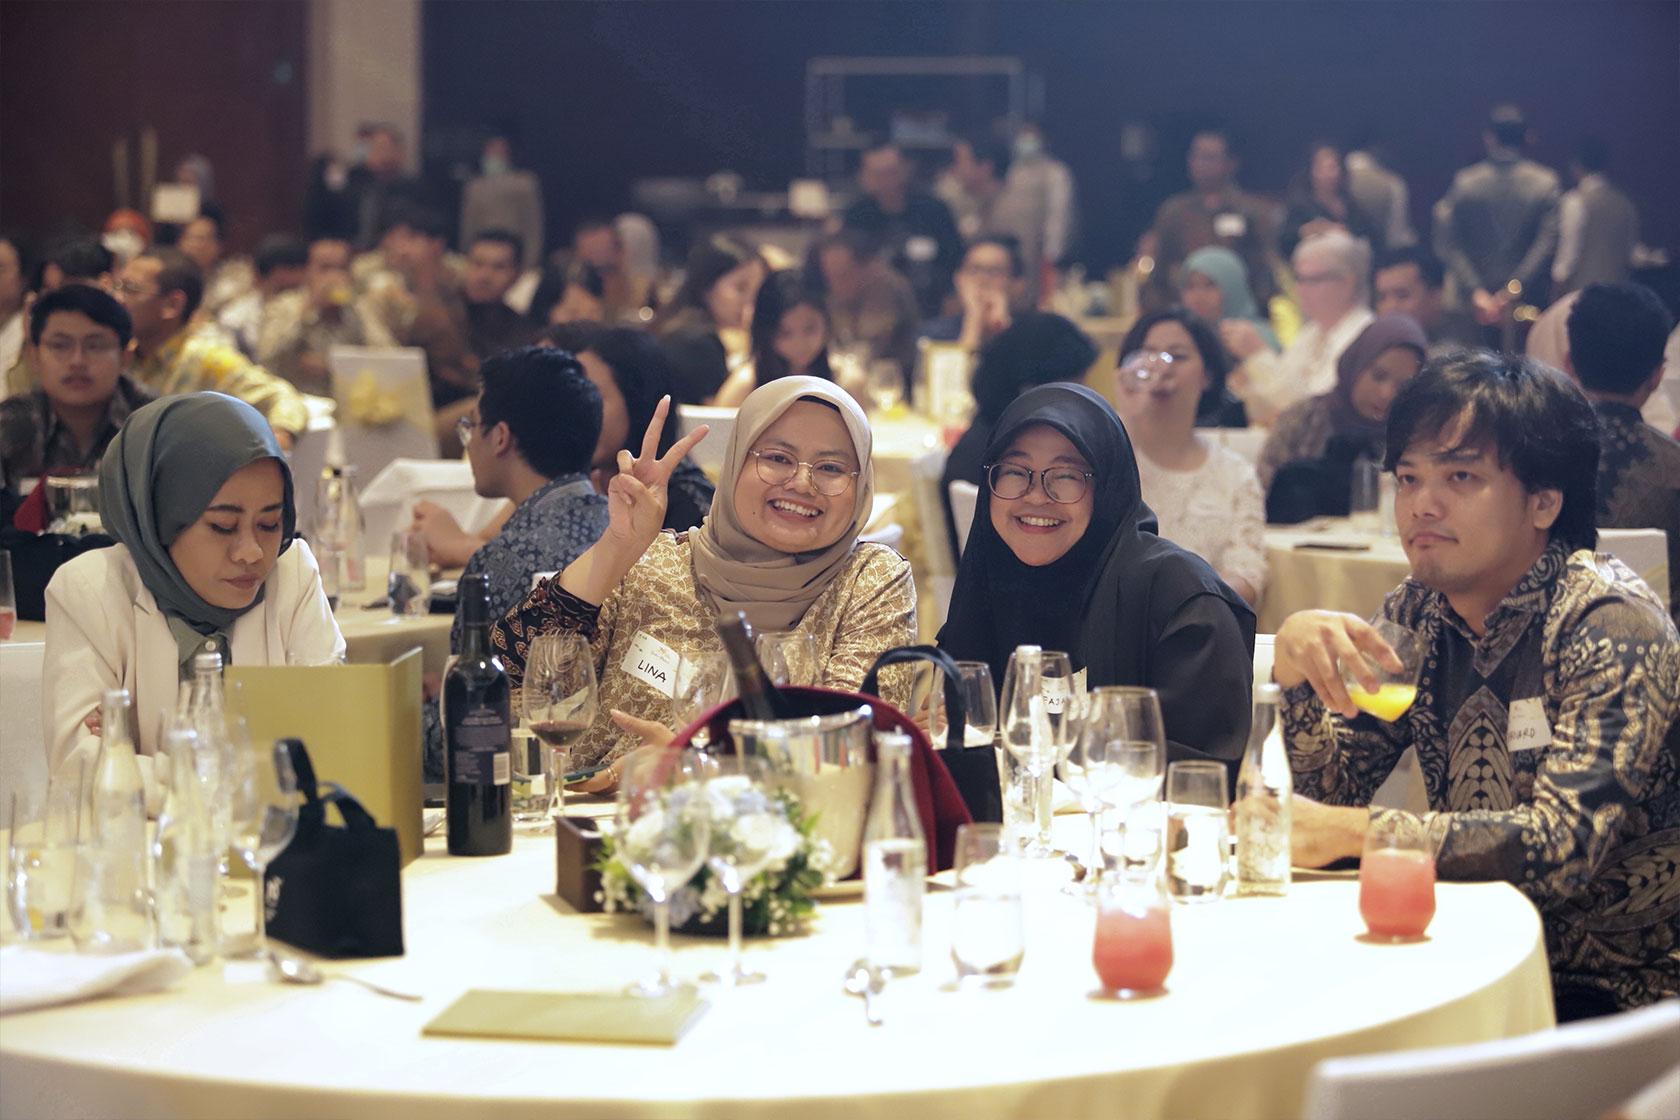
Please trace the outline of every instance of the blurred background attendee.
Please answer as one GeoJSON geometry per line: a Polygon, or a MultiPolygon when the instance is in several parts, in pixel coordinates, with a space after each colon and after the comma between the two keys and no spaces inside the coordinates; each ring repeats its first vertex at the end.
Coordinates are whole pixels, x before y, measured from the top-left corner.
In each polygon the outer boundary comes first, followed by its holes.
{"type": "Polygon", "coordinates": [[[1003,140],[990,136],[975,136],[957,139],[952,147],[952,162],[936,181],[934,195],[948,207],[961,237],[971,242],[981,236],[1002,231],[994,224],[994,211],[1003,191],[1011,155],[1010,146],[1003,140]]]}
{"type": "Polygon", "coordinates": [[[254,278],[252,286],[243,294],[228,302],[216,317],[217,322],[247,357],[257,359],[263,322],[267,310],[281,294],[300,288],[307,278],[308,251],[302,240],[287,234],[274,234],[263,239],[252,259],[254,278]]]}
{"type": "Polygon", "coordinates": [[[1206,395],[1219,391],[1226,372],[1223,348],[1209,325],[1180,306],[1146,314],[1133,325],[1122,345],[1121,355],[1143,353],[1152,357],[1137,365],[1122,365],[1115,373],[1117,408],[1135,449],[1144,500],[1157,517],[1160,535],[1201,556],[1250,605],[1258,605],[1265,584],[1264,501],[1253,466],[1240,455],[1196,431],[1197,414],[1206,395]]]}
{"type": "Polygon", "coordinates": [[[745,337],[757,291],[769,269],[756,248],[734,237],[719,234],[698,243],[690,253],[683,282],[655,326],[671,367],[676,392],[675,403],[702,404],[709,402],[727,380],[730,369],[729,349],[721,332],[729,332],[741,338],[743,357],[745,337]]]}
{"type": "Polygon", "coordinates": [[[843,229],[819,239],[813,252],[817,275],[827,292],[827,305],[834,347],[861,352],[865,361],[888,360],[897,363],[907,383],[917,358],[917,332],[922,316],[909,282],[883,259],[878,243],[869,235],[855,229],[843,229]]]}
{"type": "Polygon", "coordinates": [[[28,243],[17,233],[2,233],[0,237],[0,401],[10,395],[9,373],[20,358],[27,332],[25,320],[25,298],[36,266],[28,243]]]}
{"type": "Polygon", "coordinates": [[[320,238],[308,245],[304,287],[277,296],[266,309],[257,355],[261,365],[306,392],[323,396],[333,396],[327,358],[333,345],[372,346],[394,346],[396,341],[379,317],[356,306],[350,271],[351,253],[349,243],[339,238],[320,238]]]}
{"type": "Polygon", "coordinates": [[[954,278],[957,307],[954,312],[923,324],[919,334],[933,341],[954,342],[968,350],[975,350],[1009,326],[1014,314],[1031,306],[1027,299],[1027,280],[1018,242],[1009,234],[985,234],[972,241],[964,253],[963,261],[954,278]]]}
{"type": "Polygon", "coordinates": [[[109,214],[102,228],[100,241],[113,255],[112,272],[119,270],[154,242],[154,230],[151,222],[140,212],[131,208],[120,208],[109,214]]]}
{"type": "MultiPolygon", "coordinates": [[[[842,381],[831,366],[828,345],[829,329],[824,294],[808,285],[801,270],[787,269],[772,273],[760,287],[756,297],[750,331],[750,359],[735,370],[717,394],[714,402],[720,407],[738,407],[757,386],[786,376],[807,375],[834,381],[842,381]]],[[[844,386],[861,400],[862,379],[852,378],[857,384],[844,386]]]]}
{"type": "Polygon", "coordinates": [[[358,232],[360,196],[351,184],[349,167],[333,152],[319,154],[311,161],[303,206],[303,236],[310,241],[322,238],[334,238],[353,243],[358,232]]]}
{"type": "Polygon", "coordinates": [[[1239,163],[1229,131],[1206,128],[1193,136],[1186,158],[1191,189],[1168,198],[1158,210],[1151,228],[1140,243],[1140,252],[1153,258],[1154,266],[1142,296],[1147,307],[1156,308],[1173,302],[1176,271],[1189,252],[1217,243],[1236,252],[1246,264],[1250,285],[1263,306],[1277,290],[1273,275],[1276,236],[1272,205],[1241,190],[1234,180],[1239,163]]]}
{"type": "Polygon", "coordinates": [[[213,167],[208,157],[200,153],[190,153],[178,162],[175,172],[175,182],[181,185],[190,186],[197,190],[201,204],[206,201],[215,201],[217,197],[213,167]]]}
{"type": "Polygon", "coordinates": [[[1519,297],[1531,303],[1544,303],[1548,265],[1558,246],[1559,181],[1555,172],[1523,156],[1528,140],[1528,126],[1520,109],[1509,104],[1493,109],[1483,135],[1486,159],[1457,172],[1448,193],[1436,204],[1434,244],[1458,287],[1457,298],[1471,310],[1478,324],[1487,329],[1487,342],[1498,345],[1500,327],[1519,297]]]}
{"type": "Polygon", "coordinates": [[[992,232],[1009,233],[1018,239],[1023,260],[1029,305],[1038,306],[1046,279],[1054,283],[1053,269],[1063,262],[1073,247],[1079,231],[1075,182],[1068,166],[1049,152],[1042,127],[1032,122],[1024,122],[1012,140],[1012,158],[1004,184],[1004,191],[994,210],[992,232]]]}
{"type": "Polygon", "coordinates": [[[1416,240],[1409,213],[1409,189],[1405,180],[1388,165],[1383,146],[1368,130],[1351,144],[1345,158],[1347,192],[1356,206],[1372,221],[1377,240],[1373,242],[1373,249],[1396,249],[1414,244],[1416,240]]]}
{"type": "Polygon", "coordinates": [[[423,204],[427,201],[421,181],[407,172],[407,147],[402,132],[393,124],[377,122],[362,125],[358,130],[357,159],[349,170],[347,188],[357,199],[357,222],[356,245],[362,249],[371,249],[392,223],[391,208],[423,204]]]}
{"type": "Polygon", "coordinates": [[[1327,391],[1335,383],[1337,357],[1373,319],[1368,304],[1370,246],[1343,231],[1337,230],[1307,238],[1298,245],[1293,258],[1296,288],[1304,324],[1281,354],[1274,355],[1256,338],[1232,337],[1233,350],[1241,363],[1231,379],[1231,390],[1244,402],[1251,422],[1268,426],[1282,410],[1298,400],[1327,391]]]}
{"type": "MultiPolygon", "coordinates": [[[[657,269],[657,241],[652,244],[652,260],[633,260],[627,248],[621,228],[641,231],[641,240],[646,240],[645,220],[609,221],[603,218],[591,218],[579,223],[574,232],[569,261],[585,264],[599,275],[602,287],[603,322],[644,321],[640,313],[653,303],[653,283],[657,269]]],[[[638,216],[626,215],[624,219],[632,219],[638,216]]]]}
{"type": "Polygon", "coordinates": [[[1567,321],[1569,369],[1592,404],[1600,425],[1597,524],[1602,528],[1655,528],[1667,533],[1670,610],[1680,622],[1680,443],[1642,421],[1640,411],[1664,377],[1664,349],[1674,321],[1652,291],[1636,284],[1592,284],[1580,292],[1567,321]]]}
{"type": "Polygon", "coordinates": [[[1415,375],[1426,355],[1428,343],[1420,324],[1405,314],[1386,314],[1373,321],[1339,357],[1334,389],[1296,403],[1278,417],[1264,444],[1257,466],[1258,479],[1267,492],[1268,521],[1294,523],[1316,515],[1343,516],[1349,512],[1353,465],[1361,455],[1375,464],[1383,460],[1386,419],[1390,404],[1401,387],[1415,375]]]}
{"type": "Polygon", "coordinates": [[[1435,254],[1420,244],[1387,251],[1377,256],[1373,265],[1373,310],[1377,315],[1406,314],[1418,322],[1429,339],[1431,357],[1453,349],[1479,344],[1479,330],[1471,317],[1464,309],[1447,307],[1444,289],[1444,266],[1435,254]]]}
{"type": "Polygon", "coordinates": [[[1283,256],[1291,257],[1300,241],[1319,233],[1340,229],[1373,244],[1381,244],[1381,240],[1368,217],[1359,208],[1348,189],[1342,153],[1335,144],[1326,140],[1317,140],[1309,147],[1307,168],[1297,175],[1291,186],[1279,238],[1279,249],[1283,256]]]}
{"type": "Polygon", "coordinates": [[[585,261],[574,257],[560,266],[548,266],[531,300],[529,316],[533,321],[550,325],[575,322],[607,323],[604,280],[598,270],[585,261]]]}
{"type": "Polygon", "coordinates": [[[962,240],[946,204],[912,184],[914,169],[897,144],[888,142],[864,151],[857,182],[863,195],[844,212],[843,226],[869,235],[883,248],[893,268],[906,278],[915,294],[923,320],[939,314],[962,255],[962,240]]]}
{"type": "Polygon", "coordinates": [[[1236,353],[1278,352],[1281,348],[1274,327],[1258,308],[1241,258],[1224,246],[1210,245],[1194,251],[1185,260],[1180,271],[1181,304],[1217,330],[1233,369],[1237,366],[1236,353]]]}
{"type": "Polygon", "coordinates": [[[1638,214],[1631,200],[1608,179],[1608,147],[1600,137],[1587,136],[1575,145],[1568,168],[1575,185],[1562,195],[1559,206],[1558,244],[1551,271],[1554,297],[1597,283],[1614,284],[1627,281],[1638,237],[1638,214]]]}
{"type": "Polygon", "coordinates": [[[205,277],[205,297],[200,306],[206,317],[214,320],[226,305],[250,289],[254,281],[252,262],[247,257],[224,257],[226,216],[221,207],[212,201],[201,201],[199,215],[180,226],[174,245],[195,262],[205,277]]]}
{"type": "Polygon", "coordinates": [[[38,287],[40,291],[50,291],[69,283],[85,283],[110,291],[114,285],[117,262],[116,256],[99,237],[83,234],[74,234],[59,238],[49,244],[41,261],[38,287]]]}
{"type": "Polygon", "coordinates": [[[545,244],[545,227],[540,182],[532,171],[515,168],[511,138],[498,133],[485,140],[480,159],[480,173],[468,181],[464,190],[461,209],[460,246],[469,247],[479,235],[487,231],[508,231],[517,236],[523,250],[516,267],[520,270],[537,266],[542,261],[545,244]]]}
{"type": "Polygon", "coordinates": [[[468,316],[470,345],[481,361],[509,349],[527,344],[535,332],[528,318],[506,304],[506,296],[519,276],[519,263],[523,255],[523,248],[519,235],[507,229],[487,229],[480,232],[466,245],[467,265],[462,287],[468,316]]]}

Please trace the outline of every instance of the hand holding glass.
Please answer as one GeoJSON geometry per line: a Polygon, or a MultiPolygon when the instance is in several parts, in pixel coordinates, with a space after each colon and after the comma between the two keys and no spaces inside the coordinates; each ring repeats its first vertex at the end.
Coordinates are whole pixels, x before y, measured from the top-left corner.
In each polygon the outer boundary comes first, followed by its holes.
{"type": "Polygon", "coordinates": [[[1359,654],[1378,686],[1375,691],[1367,690],[1355,677],[1352,667],[1344,662],[1340,671],[1354,706],[1385,721],[1392,722],[1400,718],[1415,700],[1422,661],[1422,644],[1414,632],[1389,621],[1380,619],[1372,624],[1378,635],[1393,651],[1402,664],[1398,671],[1389,671],[1368,654],[1359,654]]]}

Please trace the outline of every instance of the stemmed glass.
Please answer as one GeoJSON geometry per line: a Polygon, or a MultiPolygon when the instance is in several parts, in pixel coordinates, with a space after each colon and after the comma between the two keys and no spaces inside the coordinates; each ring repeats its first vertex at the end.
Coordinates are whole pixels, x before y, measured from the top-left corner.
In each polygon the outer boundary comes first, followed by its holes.
{"type": "Polygon", "coordinates": [[[758,634],[756,640],[757,652],[766,673],[776,686],[813,686],[820,679],[814,638],[808,633],[797,631],[766,631],[758,634]]]}
{"type": "Polygon", "coordinates": [[[252,955],[258,958],[267,957],[265,872],[269,862],[289,844],[296,830],[299,810],[297,781],[288,748],[280,741],[265,749],[247,744],[235,753],[230,803],[233,847],[254,874],[255,924],[252,955]]]}
{"type": "Polygon", "coordinates": [[[960,661],[956,663],[959,674],[958,687],[963,702],[965,718],[964,747],[992,746],[997,728],[997,695],[988,663],[976,661],[960,661]]]}
{"type": "Polygon", "coordinates": [[[1076,734],[1080,719],[1081,698],[1076,694],[1070,661],[1066,653],[1042,650],[1034,645],[1017,648],[1005,673],[1002,696],[1002,721],[1004,744],[1018,762],[1033,787],[1025,803],[1034,807],[1034,834],[1027,848],[1027,854],[1041,857],[1055,854],[1050,845],[1050,801],[1041,785],[1052,780],[1054,768],[1066,755],[1070,735],[1076,734]]]}
{"type": "Polygon", "coordinates": [[[670,972],[669,903],[672,892],[686,885],[705,860],[709,851],[710,825],[703,785],[703,758],[689,751],[647,750],[627,757],[617,805],[614,837],[630,874],[645,891],[655,907],[656,944],[660,960],[656,973],[629,987],[630,994],[658,996],[685,986],[673,983],[670,972]]]}
{"type": "Polygon", "coordinates": [[[707,865],[728,893],[728,924],[730,967],[726,972],[702,974],[701,980],[730,987],[763,982],[764,974],[745,969],[742,963],[743,885],[761,872],[780,854],[792,851],[798,836],[770,791],[771,768],[767,760],[758,756],[724,755],[707,759],[706,801],[711,823],[711,837],[707,865]]]}
{"type": "Polygon", "coordinates": [[[548,801],[543,813],[525,815],[526,821],[548,819],[563,812],[565,774],[569,771],[569,748],[591,727],[598,715],[598,690],[592,650],[585,637],[573,631],[540,634],[530,646],[521,691],[521,704],[526,725],[544,746],[543,770],[548,801]]]}
{"type": "Polygon", "coordinates": [[[1083,890],[1092,894],[1104,876],[1105,864],[1101,844],[1101,813],[1118,805],[1125,808],[1154,796],[1160,787],[1164,734],[1157,695],[1154,689],[1112,686],[1097,688],[1090,693],[1088,708],[1080,731],[1063,768],[1069,785],[1077,792],[1091,825],[1091,850],[1083,890]]]}
{"type": "MultiPolygon", "coordinates": [[[[727,657],[722,651],[698,651],[683,654],[678,661],[671,699],[671,710],[674,727],[680,732],[704,714],[733,695],[735,688],[727,657]]],[[[709,729],[699,728],[691,739],[691,745],[703,752],[709,744],[709,729]]]]}

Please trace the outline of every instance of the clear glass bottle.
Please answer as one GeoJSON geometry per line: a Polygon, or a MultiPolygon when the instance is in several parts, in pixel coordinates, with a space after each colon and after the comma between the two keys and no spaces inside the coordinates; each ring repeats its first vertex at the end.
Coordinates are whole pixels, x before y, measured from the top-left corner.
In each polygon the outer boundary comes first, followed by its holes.
{"type": "Polygon", "coordinates": [[[337,586],[343,590],[363,590],[366,585],[365,519],[360,508],[356,467],[328,461],[317,484],[315,542],[323,565],[337,559],[337,586]]]}
{"type": "Polygon", "coordinates": [[[221,875],[227,873],[230,830],[230,776],[233,770],[232,746],[226,715],[221,652],[206,649],[194,656],[193,677],[182,684],[174,727],[192,729],[197,737],[194,752],[195,768],[210,818],[211,835],[221,875]]]}
{"type": "Polygon", "coordinates": [[[1278,711],[1281,691],[1276,684],[1256,684],[1248,747],[1238,775],[1236,809],[1236,896],[1280,896],[1286,894],[1291,881],[1291,815],[1292,779],[1278,711]]]}
{"type": "Polygon", "coordinates": [[[78,949],[85,952],[118,953],[149,949],[156,941],[149,868],[144,784],[132,736],[129,692],[118,689],[103,694],[101,745],[86,806],[85,826],[79,851],[75,912],[70,926],[78,949]]]}
{"type": "Polygon", "coordinates": [[[876,734],[877,767],[874,793],[864,833],[864,866],[867,955],[870,963],[894,976],[918,973],[922,962],[922,913],[927,871],[926,841],[914,796],[910,766],[911,739],[897,731],[876,734]]]}
{"type": "Polygon", "coordinates": [[[156,881],[156,902],[159,944],[179,948],[197,965],[214,958],[218,944],[216,898],[218,854],[214,845],[208,804],[196,771],[197,734],[188,728],[176,728],[165,735],[164,752],[168,761],[169,786],[167,797],[159,817],[152,852],[156,881]]]}

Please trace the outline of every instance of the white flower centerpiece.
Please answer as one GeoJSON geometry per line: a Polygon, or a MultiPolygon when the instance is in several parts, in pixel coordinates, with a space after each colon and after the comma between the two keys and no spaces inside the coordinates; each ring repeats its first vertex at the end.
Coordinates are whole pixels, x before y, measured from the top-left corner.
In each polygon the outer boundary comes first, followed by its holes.
{"type": "MultiPolygon", "coordinates": [[[[744,932],[774,936],[798,932],[816,905],[811,892],[832,881],[833,855],[827,842],[813,835],[815,817],[806,815],[797,796],[784,788],[765,788],[740,775],[665,791],[660,809],[642,814],[624,837],[605,836],[597,866],[601,876],[600,900],[606,912],[631,911],[651,913],[651,901],[632,877],[623,854],[664,842],[669,814],[681,821],[698,821],[702,815],[710,820],[709,856],[733,856],[740,867],[762,867],[741,883],[744,932]]],[[[685,885],[670,892],[671,928],[687,928],[692,932],[722,932],[729,894],[707,859],[685,885]]]]}

